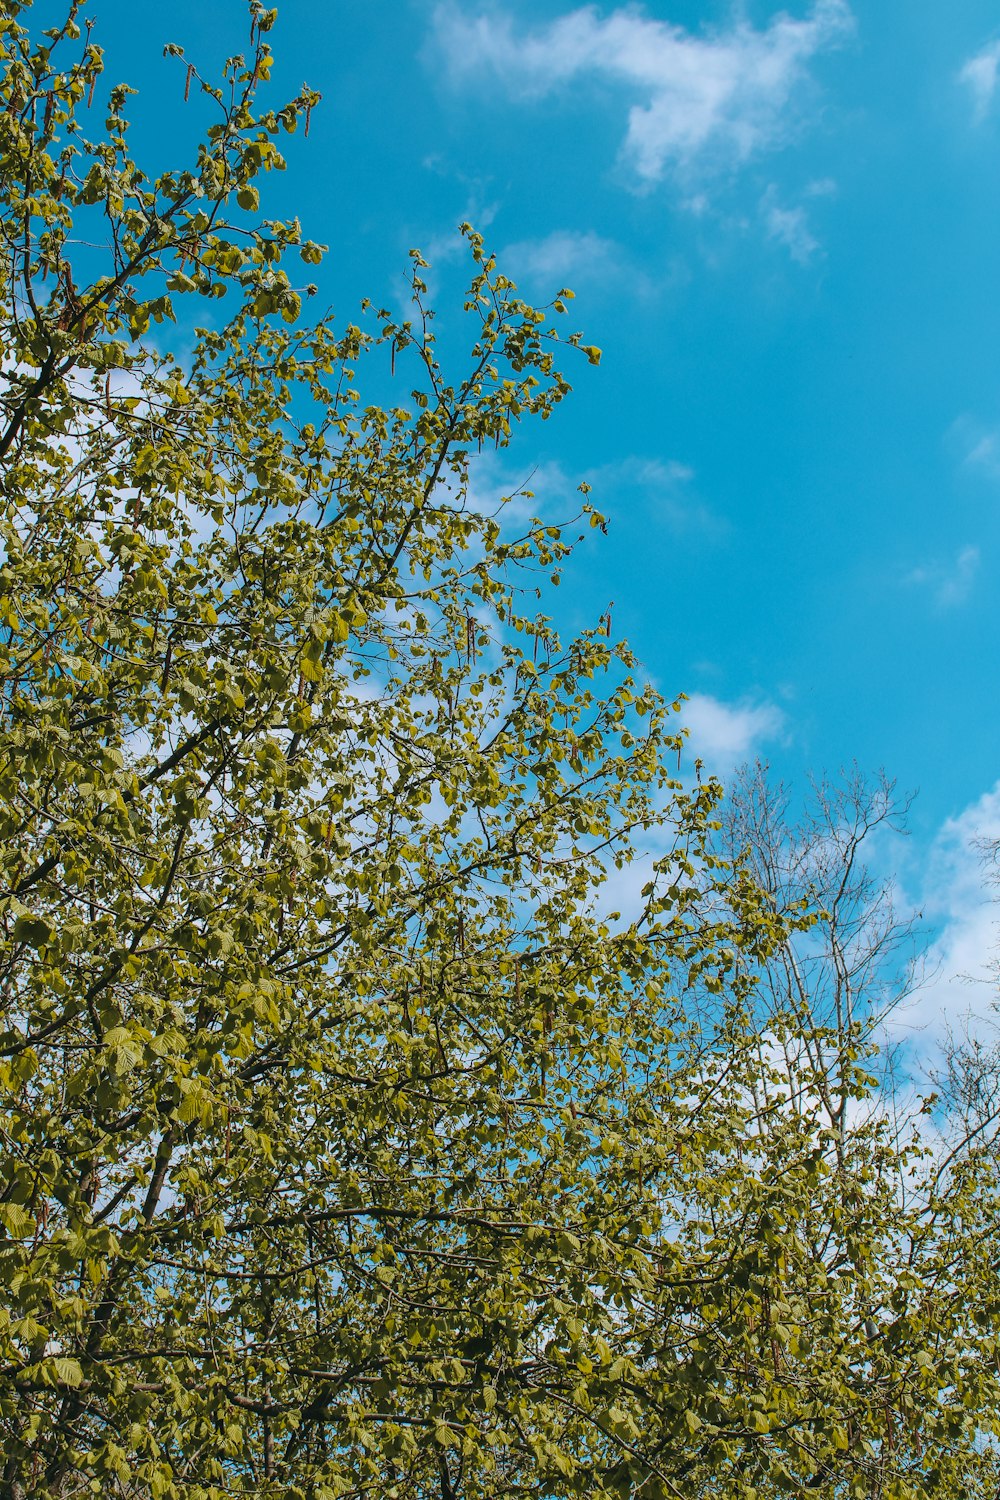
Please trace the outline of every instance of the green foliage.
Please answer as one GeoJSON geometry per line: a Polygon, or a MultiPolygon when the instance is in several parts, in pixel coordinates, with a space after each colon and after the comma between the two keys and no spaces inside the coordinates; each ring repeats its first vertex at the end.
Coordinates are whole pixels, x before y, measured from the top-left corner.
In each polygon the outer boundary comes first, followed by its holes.
{"type": "MultiPolygon", "coordinates": [[[[752,977],[784,932],[752,881],[712,859],[714,785],[683,791],[667,770],[680,745],[672,707],[638,684],[606,621],[564,646],[537,607],[537,578],[557,571],[570,546],[562,528],[533,521],[519,534],[471,505],[468,466],[484,443],[504,448],[522,417],[546,417],[565,393],[552,317],[522,302],[470,229],[469,356],[456,374],[442,367],[415,255],[411,320],[366,308],[358,326],[305,321],[293,267],[322,255],[293,222],[257,221],[258,179],[283,165],[276,142],[317,103],[309,90],[280,111],[257,112],[274,13],[251,5],[251,55],[232,59],[219,89],[187,70],[177,87],[218,110],[193,167],[148,180],[128,155],[124,87],[111,90],[99,140],[84,135],[102,60],[76,19],[32,42],[10,0],[0,18],[0,220],[3,226],[0,567],[0,1449],[5,1496],[392,1497],[911,1495],[985,1493],[994,1462],[975,1448],[995,1409],[995,1283],[982,1184],[968,1161],[937,1195],[917,1192],[920,1159],[874,1119],[839,1137],[825,1122],[806,1067],[790,1092],[760,1038],[748,1021],[752,977]],[[604,870],[624,866],[655,832],[668,843],[631,921],[598,915],[604,870]],[[205,322],[184,365],[161,352],[161,334],[183,298],[204,297],[205,322]],[[398,405],[365,404],[360,369],[406,382],[398,405]],[[715,995],[712,1026],[691,1024],[691,995],[715,995]],[[101,225],[106,262],[78,248],[101,225]]],[[[847,1055],[840,1075],[856,1100],[867,1093],[863,1057],[847,1055]]]]}

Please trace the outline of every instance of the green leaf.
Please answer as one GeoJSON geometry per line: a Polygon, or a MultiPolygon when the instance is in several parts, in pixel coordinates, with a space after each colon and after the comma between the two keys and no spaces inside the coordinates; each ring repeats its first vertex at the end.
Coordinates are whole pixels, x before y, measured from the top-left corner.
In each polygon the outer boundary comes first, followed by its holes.
{"type": "Polygon", "coordinates": [[[52,1359],[52,1367],[59,1384],[75,1388],[81,1386],[83,1379],[82,1368],[77,1360],[69,1357],[60,1356],[52,1359]]]}
{"type": "Polygon", "coordinates": [[[13,927],[12,938],[15,943],[20,943],[38,950],[48,945],[54,936],[55,926],[47,917],[24,915],[17,918],[13,927]]]}
{"type": "Polygon", "coordinates": [[[35,1232],[35,1223],[32,1217],[22,1205],[9,1201],[0,1203],[0,1220],[9,1235],[15,1239],[26,1238],[35,1232]]]}

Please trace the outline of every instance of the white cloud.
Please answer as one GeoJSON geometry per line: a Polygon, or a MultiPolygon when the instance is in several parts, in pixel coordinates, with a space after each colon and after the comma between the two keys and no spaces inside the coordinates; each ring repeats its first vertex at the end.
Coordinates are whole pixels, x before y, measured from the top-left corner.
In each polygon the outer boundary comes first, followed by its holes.
{"type": "Polygon", "coordinates": [[[674,24],[646,16],[637,6],[619,7],[603,18],[593,5],[572,10],[547,25],[518,29],[511,17],[496,9],[470,16],[452,0],[445,0],[434,9],[434,35],[453,79],[491,70],[514,95],[539,97],[583,76],[604,77],[623,85],[631,97],[622,155],[641,180],[649,183],[696,166],[735,166],[786,137],[799,88],[807,78],[809,61],[848,33],[853,23],[846,0],[816,0],[808,16],[799,20],[781,12],[760,30],[739,16],[729,27],[691,33],[674,24]]]}
{"type": "Polygon", "coordinates": [[[755,701],[747,697],[731,704],[707,694],[695,693],[682,706],[680,718],[689,730],[689,745],[694,754],[703,760],[709,773],[723,776],[756,753],[762,744],[785,738],[785,715],[778,706],[768,701],[755,701]]]}
{"type": "Polygon", "coordinates": [[[785,246],[788,250],[792,259],[801,264],[806,264],[820,248],[819,242],[811,232],[805,211],[802,207],[784,208],[777,200],[777,191],[773,183],[768,189],[761,202],[761,208],[768,237],[785,246]]]}
{"type": "Polygon", "coordinates": [[[726,529],[725,522],[713,514],[694,489],[695,471],[683,462],[633,456],[588,470],[583,477],[593,490],[593,499],[598,508],[614,513],[622,511],[621,492],[638,492],[650,522],[658,527],[667,527],[675,533],[720,533],[726,529]]]}
{"type": "Polygon", "coordinates": [[[973,108],[977,119],[982,120],[989,111],[997,86],[1000,69],[1000,39],[992,42],[965,62],[958,75],[958,81],[968,88],[972,96],[973,108]]]}
{"type": "Polygon", "coordinates": [[[1000,479],[1000,433],[994,428],[988,428],[971,418],[960,418],[952,430],[967,449],[963,463],[971,469],[977,469],[992,479],[1000,479]]]}
{"type": "Polygon", "coordinates": [[[689,482],[694,478],[694,470],[688,465],[676,460],[644,459],[632,457],[623,461],[618,467],[618,472],[646,486],[656,488],[666,488],[689,482]]]}
{"type": "Polygon", "coordinates": [[[836,180],[828,177],[811,180],[806,187],[806,194],[811,197],[832,197],[838,192],[838,186],[836,180]]]}
{"type": "Polygon", "coordinates": [[[920,1050],[930,1050],[949,1028],[958,1033],[971,1015],[973,1033],[978,1029],[974,1018],[987,1015],[997,989],[991,966],[997,952],[997,911],[994,895],[986,886],[981,843],[1000,839],[1000,781],[990,791],[942,825],[931,848],[922,881],[921,913],[939,932],[927,955],[927,981],[890,1017],[889,1031],[912,1038],[920,1050]]]}
{"type": "Polygon", "coordinates": [[[997,433],[993,432],[983,433],[973,445],[967,455],[965,461],[969,466],[984,468],[995,477],[1000,473],[1000,444],[997,433]]]}
{"type": "Polygon", "coordinates": [[[558,230],[540,239],[519,241],[507,246],[499,258],[501,265],[515,277],[521,276],[553,283],[553,290],[565,285],[595,280],[605,282],[622,274],[625,269],[624,251],[616,242],[602,237],[592,231],[582,232],[558,230]]]}
{"type": "Polygon", "coordinates": [[[1000,480],[1000,428],[971,412],[964,412],[952,423],[946,434],[946,442],[957,463],[992,480],[1000,480]]]}
{"type": "MultiPolygon", "coordinates": [[[[574,483],[556,460],[543,461],[530,468],[512,469],[508,455],[488,451],[470,456],[463,497],[466,508],[476,513],[496,518],[506,531],[518,531],[539,517],[554,524],[577,511],[581,498],[574,483]]],[[[457,501],[458,487],[452,479],[440,481],[452,502],[457,501]]]]}
{"type": "Polygon", "coordinates": [[[966,602],[975,584],[980,562],[980,548],[971,544],[960,548],[953,560],[947,563],[932,563],[920,566],[910,571],[904,578],[904,583],[930,589],[935,606],[940,609],[954,608],[966,602]]]}

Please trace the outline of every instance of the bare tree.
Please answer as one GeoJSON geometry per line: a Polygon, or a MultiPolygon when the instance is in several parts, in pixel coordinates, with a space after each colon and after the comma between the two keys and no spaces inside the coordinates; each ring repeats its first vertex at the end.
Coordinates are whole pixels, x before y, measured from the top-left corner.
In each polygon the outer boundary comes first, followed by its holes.
{"type": "MultiPolygon", "coordinates": [[[[992,1002],[993,1018],[969,1014],[962,1017],[959,1024],[948,1027],[941,1049],[941,1055],[932,1076],[941,1106],[941,1116],[949,1122],[947,1132],[952,1155],[974,1144],[978,1151],[995,1151],[1000,1140],[1000,1022],[996,1017],[1000,1009],[1000,997],[992,1002]]],[[[982,860],[985,886],[1000,890],[1000,839],[981,839],[978,845],[982,860]]],[[[994,983],[1000,996],[1000,951],[998,947],[990,965],[994,983]]]]}
{"type": "MultiPolygon", "coordinates": [[[[837,779],[814,779],[802,811],[796,816],[788,787],[770,777],[768,765],[759,761],[738,771],[724,804],[719,839],[720,852],[728,861],[743,858],[780,913],[793,919],[789,938],[761,969],[757,987],[762,1039],[785,1060],[787,1080],[801,1079],[804,1056],[811,1086],[819,1091],[831,1128],[842,1133],[859,1063],[870,1040],[891,1012],[913,991],[921,975],[915,915],[898,910],[892,876],[876,872],[872,864],[878,842],[888,833],[904,834],[910,801],[883,772],[869,778],[854,766],[837,779]],[[812,921],[805,928],[796,920],[808,912],[812,921]]],[[[893,1055],[883,1036],[882,1067],[891,1066],[893,1055]]]]}

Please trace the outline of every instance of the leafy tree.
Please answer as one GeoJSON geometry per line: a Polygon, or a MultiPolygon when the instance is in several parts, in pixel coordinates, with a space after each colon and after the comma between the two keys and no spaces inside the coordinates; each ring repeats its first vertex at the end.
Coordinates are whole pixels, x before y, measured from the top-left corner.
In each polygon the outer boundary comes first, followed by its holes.
{"type": "Polygon", "coordinates": [[[968,1182],[907,1217],[896,1187],[908,1157],[873,1119],[838,1146],[818,1103],[755,1105],[767,1060],[751,1018],[754,974],[785,933],[766,892],[712,856],[714,784],[683,790],[666,768],[681,744],[670,706],[638,684],[606,621],[564,646],[537,607],[536,588],[570,550],[565,529],[533,520],[521,534],[469,503],[469,466],[484,443],[505,447],[521,417],[546,417],[569,388],[554,363],[564,296],[543,312],[525,304],[470,230],[469,355],[454,374],[440,359],[416,256],[410,319],[367,308],[358,326],[305,320],[292,266],[321,257],[296,222],[256,221],[259,178],[282,165],[277,141],[318,102],[309,90],[278,111],[258,110],[274,13],[252,4],[251,50],[210,86],[181,57],[179,86],[217,111],[192,168],[148,179],[129,155],[123,87],[110,90],[104,130],[86,138],[102,62],[73,5],[62,25],[33,40],[17,0],[1,6],[0,200],[2,303],[0,654],[0,995],[0,1493],[6,1496],[295,1497],[700,1496],[985,1494],[994,1463],[975,1446],[996,1405],[987,1325],[997,1284],[968,1182]],[[604,872],[629,861],[657,826],[671,837],[631,919],[599,914],[604,872]],[[160,350],[162,330],[199,297],[206,313],[183,365],[160,350]],[[392,405],[364,402],[360,370],[405,384],[392,405]],[[900,1274],[902,1242],[920,1251],[900,1274]]]}

